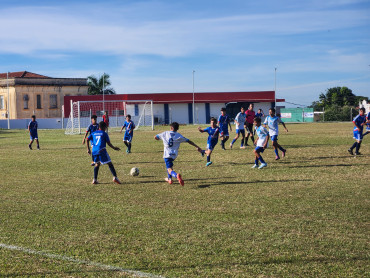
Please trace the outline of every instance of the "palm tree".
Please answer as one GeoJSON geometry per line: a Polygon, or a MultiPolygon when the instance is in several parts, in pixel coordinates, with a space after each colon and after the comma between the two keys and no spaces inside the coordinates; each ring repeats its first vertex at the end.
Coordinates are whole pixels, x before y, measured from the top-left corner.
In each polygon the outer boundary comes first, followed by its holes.
{"type": "Polygon", "coordinates": [[[99,77],[99,79],[93,75],[87,77],[87,85],[89,86],[88,90],[88,94],[91,95],[96,95],[103,94],[103,88],[104,90],[104,94],[116,94],[115,90],[112,88],[107,86],[111,85],[111,83],[109,79],[110,78],[109,74],[104,73],[103,75],[99,77]]]}

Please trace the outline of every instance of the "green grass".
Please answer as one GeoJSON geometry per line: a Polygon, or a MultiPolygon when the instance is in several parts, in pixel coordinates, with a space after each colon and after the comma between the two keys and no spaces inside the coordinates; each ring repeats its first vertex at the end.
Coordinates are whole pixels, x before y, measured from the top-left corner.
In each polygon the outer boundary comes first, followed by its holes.
{"type": "MultiPolygon", "coordinates": [[[[96,262],[168,277],[369,277],[369,193],[370,137],[365,137],[361,149],[363,155],[356,158],[349,156],[346,149],[353,143],[351,123],[288,125],[289,133],[281,132],[279,143],[288,149],[287,157],[275,162],[272,148],[267,149],[263,155],[269,166],[262,170],[250,169],[254,162],[251,146],[244,150],[239,149],[239,139],[232,150],[223,151],[217,146],[212,157],[213,165],[205,168],[206,160],[190,145],[182,144],[174,168],[183,175],[185,186],[181,187],[176,181],[172,186],[164,182],[166,175],[163,159],[163,144],[153,139],[154,135],[169,127],[159,127],[154,131],[139,131],[134,134],[133,154],[108,150],[123,185],[112,184],[112,177],[107,166],[100,167],[99,185],[92,185],[93,170],[81,136],[65,136],[61,130],[40,130],[39,135],[42,151],[28,150],[28,134],[22,130],[0,130],[0,243],[96,262]],[[133,167],[140,167],[140,177],[131,177],[128,171],[133,167]]],[[[131,277],[129,274],[7,249],[0,247],[0,277],[131,277]]],[[[198,132],[195,126],[181,126],[179,132],[204,148],[207,136],[198,132]]],[[[110,135],[113,144],[124,148],[121,134],[113,131],[110,135]]]]}

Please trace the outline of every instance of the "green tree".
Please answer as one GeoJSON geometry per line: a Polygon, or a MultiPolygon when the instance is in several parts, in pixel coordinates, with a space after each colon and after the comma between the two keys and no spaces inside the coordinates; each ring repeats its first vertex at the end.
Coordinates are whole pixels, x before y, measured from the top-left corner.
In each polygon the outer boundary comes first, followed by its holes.
{"type": "Polygon", "coordinates": [[[112,88],[107,86],[111,85],[110,78],[109,74],[104,73],[103,75],[98,78],[96,76],[92,75],[88,76],[87,79],[87,83],[89,87],[88,90],[88,94],[91,95],[96,95],[103,94],[103,88],[104,90],[104,94],[116,94],[115,90],[112,88]]]}

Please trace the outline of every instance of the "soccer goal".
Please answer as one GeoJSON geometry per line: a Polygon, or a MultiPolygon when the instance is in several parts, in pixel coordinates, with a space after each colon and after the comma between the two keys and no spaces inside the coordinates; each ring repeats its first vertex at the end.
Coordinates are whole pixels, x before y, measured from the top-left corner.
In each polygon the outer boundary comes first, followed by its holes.
{"type": "Polygon", "coordinates": [[[131,115],[131,119],[135,124],[135,130],[142,129],[144,128],[154,130],[153,100],[141,100],[119,101],[105,101],[104,103],[101,101],[81,101],[73,102],[72,99],[70,105],[71,109],[70,114],[67,125],[66,124],[65,134],[70,135],[84,133],[86,129],[91,123],[91,116],[96,114],[98,122],[102,121],[105,110],[109,117],[109,131],[114,130],[120,130],[125,121],[126,115],[131,115]]]}

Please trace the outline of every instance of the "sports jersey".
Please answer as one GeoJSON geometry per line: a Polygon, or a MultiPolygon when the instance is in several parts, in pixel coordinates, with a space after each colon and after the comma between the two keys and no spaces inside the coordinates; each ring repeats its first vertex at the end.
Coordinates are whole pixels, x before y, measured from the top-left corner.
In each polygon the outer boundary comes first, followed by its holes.
{"type": "Polygon", "coordinates": [[[263,113],[257,113],[256,112],[255,117],[262,118],[263,117],[263,113]]]}
{"type": "Polygon", "coordinates": [[[353,120],[353,123],[357,126],[355,126],[353,131],[357,131],[361,133],[363,132],[363,126],[362,124],[366,122],[366,116],[364,115],[361,116],[360,114],[356,116],[353,120]]]}
{"type": "Polygon", "coordinates": [[[37,121],[30,121],[28,125],[29,131],[32,133],[37,133],[38,124],[37,121]]]}
{"type": "Polygon", "coordinates": [[[107,115],[103,115],[103,121],[107,124],[105,125],[109,126],[109,116],[107,115]]]}
{"type": "Polygon", "coordinates": [[[90,124],[85,132],[90,134],[98,130],[99,129],[99,125],[97,124],[90,124]]]}
{"type": "MultiPolygon", "coordinates": [[[[370,112],[368,112],[368,114],[366,116],[366,120],[369,121],[370,119],[370,112]]],[[[366,128],[369,132],[370,130],[370,123],[367,123],[367,128],[366,128]]]]}
{"type": "Polygon", "coordinates": [[[246,117],[245,113],[239,112],[235,118],[236,124],[236,129],[240,130],[244,130],[244,125],[246,118],[246,117]]]}
{"type": "Polygon", "coordinates": [[[272,117],[271,116],[267,116],[264,122],[265,125],[268,125],[269,129],[269,134],[271,137],[275,135],[278,135],[279,131],[278,128],[278,124],[282,122],[281,121],[280,118],[276,116],[272,117]]]}
{"type": "Polygon", "coordinates": [[[92,141],[91,142],[92,148],[92,155],[98,155],[101,151],[106,149],[106,143],[111,141],[110,140],[109,137],[107,133],[101,130],[98,130],[89,135],[88,140],[92,141]]]}
{"type": "Polygon", "coordinates": [[[257,134],[258,138],[257,145],[255,146],[260,147],[264,147],[264,145],[265,143],[268,138],[268,134],[269,134],[266,128],[264,128],[261,124],[259,127],[255,127],[255,130],[257,134]]]}
{"type": "Polygon", "coordinates": [[[207,132],[209,135],[207,140],[207,144],[208,144],[212,146],[217,144],[218,140],[218,136],[220,132],[220,128],[218,127],[214,128],[210,127],[206,127],[208,128],[204,129],[204,132],[207,132]]]}
{"type": "Polygon", "coordinates": [[[188,142],[189,140],[178,133],[173,131],[166,131],[156,135],[156,138],[160,139],[163,141],[164,149],[164,153],[163,158],[170,158],[175,159],[178,155],[178,150],[180,146],[180,144],[184,142],[188,142]]]}
{"type": "Polygon", "coordinates": [[[132,134],[135,127],[135,126],[134,122],[130,120],[131,121],[125,121],[123,125],[124,126],[122,127],[126,129],[126,133],[128,133],[132,130],[131,134],[132,134]]]}
{"type": "Polygon", "coordinates": [[[230,121],[230,119],[228,115],[222,116],[224,115],[220,115],[218,119],[219,125],[221,130],[225,132],[229,131],[228,130],[228,126],[230,121]]]}
{"type": "Polygon", "coordinates": [[[245,113],[246,117],[246,121],[250,124],[253,124],[255,116],[256,116],[255,111],[251,110],[248,109],[245,113]]]}

